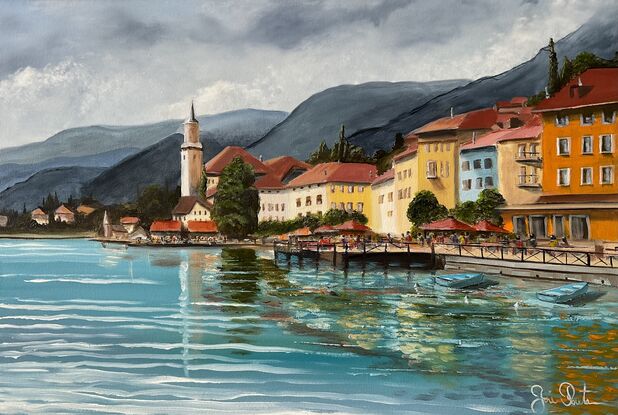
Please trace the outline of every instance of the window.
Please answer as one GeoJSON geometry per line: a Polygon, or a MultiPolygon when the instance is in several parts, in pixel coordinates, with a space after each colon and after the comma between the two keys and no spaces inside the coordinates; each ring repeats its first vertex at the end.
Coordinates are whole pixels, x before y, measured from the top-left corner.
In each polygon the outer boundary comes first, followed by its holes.
{"type": "Polygon", "coordinates": [[[557,141],[557,154],[560,155],[569,155],[570,153],[570,138],[558,138],[557,141]]]}
{"type": "Polygon", "coordinates": [[[589,217],[586,215],[571,215],[570,217],[571,235],[572,239],[579,240],[585,240],[589,239],[589,217]]]}
{"type": "Polygon", "coordinates": [[[282,203],[281,206],[281,211],[283,212],[285,208],[285,203],[282,203]]]}
{"type": "Polygon", "coordinates": [[[450,151],[450,143],[446,143],[446,151],[450,151]]]}
{"type": "Polygon", "coordinates": [[[564,217],[561,215],[555,215],[553,218],[553,231],[556,238],[561,238],[565,236],[564,231],[564,217]]]}
{"type": "Polygon", "coordinates": [[[471,189],[471,179],[467,179],[462,181],[462,188],[465,192],[466,191],[471,189]]]}
{"type": "Polygon", "coordinates": [[[590,167],[585,167],[581,168],[581,179],[580,184],[583,185],[592,185],[593,183],[592,172],[592,168],[590,167]]]}
{"type": "Polygon", "coordinates": [[[354,187],[353,185],[349,185],[348,188],[348,193],[354,193],[354,187]]]}
{"type": "Polygon", "coordinates": [[[483,186],[483,178],[476,178],[476,187],[477,189],[481,189],[483,186]]]}
{"type": "Polygon", "coordinates": [[[261,209],[263,211],[265,211],[265,204],[262,204],[261,209]]]}
{"type": "Polygon", "coordinates": [[[519,184],[522,185],[526,184],[527,180],[527,173],[525,165],[520,168],[518,179],[519,177],[519,184]]]}
{"type": "Polygon", "coordinates": [[[378,203],[381,204],[385,203],[384,202],[384,195],[382,194],[383,195],[379,195],[378,199],[378,203]]]}
{"type": "Polygon", "coordinates": [[[600,180],[601,184],[613,184],[614,176],[614,167],[612,166],[601,166],[600,169],[600,180]]]}
{"type": "Polygon", "coordinates": [[[275,211],[277,211],[278,213],[279,209],[279,204],[277,204],[279,203],[275,204],[275,211]]]}
{"type": "Polygon", "coordinates": [[[527,230],[525,218],[524,216],[514,216],[512,220],[513,224],[514,233],[518,235],[523,236],[527,234],[527,230]]]}
{"type": "Polygon", "coordinates": [[[526,152],[526,145],[524,144],[519,144],[518,147],[518,158],[525,158],[526,152]]]}
{"type": "Polygon", "coordinates": [[[410,167],[408,170],[408,177],[412,177],[412,170],[410,167]]]}
{"type": "Polygon", "coordinates": [[[358,192],[363,192],[364,190],[364,186],[358,186],[358,192]]]}
{"type": "Polygon", "coordinates": [[[563,127],[561,126],[565,126],[569,124],[569,120],[568,116],[559,114],[559,115],[556,116],[555,122],[556,126],[563,127]]]}
{"type": "Polygon", "coordinates": [[[608,134],[605,134],[600,136],[600,152],[605,154],[612,153],[613,153],[613,136],[608,134]]]}
{"type": "Polygon", "coordinates": [[[431,152],[431,148],[430,144],[425,144],[425,150],[427,153],[431,152]]]}
{"type": "Polygon", "coordinates": [[[446,160],[445,165],[444,177],[449,177],[450,173],[450,162],[446,160]]]}
{"type": "Polygon", "coordinates": [[[484,161],[484,168],[487,169],[491,169],[493,165],[492,159],[490,158],[485,158],[484,161]]]}
{"type": "Polygon", "coordinates": [[[322,203],[322,196],[321,194],[316,196],[316,203],[317,205],[321,205],[322,203]]]}
{"type": "Polygon", "coordinates": [[[591,136],[585,136],[583,137],[582,138],[582,154],[592,154],[593,152],[593,137],[591,136]]]}
{"type": "Polygon", "coordinates": [[[399,180],[403,179],[402,178],[401,172],[397,172],[397,179],[399,180]]]}
{"type": "Polygon", "coordinates": [[[301,200],[302,199],[298,198],[296,200],[296,205],[297,207],[301,207],[301,200]]]}
{"type": "Polygon", "coordinates": [[[331,193],[334,193],[336,188],[336,187],[333,183],[330,187],[331,191],[331,193]]]}
{"type": "Polygon", "coordinates": [[[529,216],[529,220],[531,231],[537,238],[543,238],[547,236],[546,229],[546,216],[529,216]]]}
{"type": "Polygon", "coordinates": [[[403,178],[406,179],[407,177],[407,170],[404,170],[403,173],[403,178]]]}
{"type": "Polygon", "coordinates": [[[345,204],[342,202],[340,202],[339,205],[339,209],[341,210],[345,210],[345,204]]]}
{"type": "Polygon", "coordinates": [[[393,212],[392,210],[387,212],[387,217],[391,217],[393,216],[393,212]]]}
{"type": "Polygon", "coordinates": [[[473,161],[474,170],[475,169],[480,169],[481,167],[481,159],[477,159],[473,161]]]}
{"type": "Polygon", "coordinates": [[[434,143],[434,152],[438,152],[438,143],[434,143]]]}
{"type": "Polygon", "coordinates": [[[362,213],[363,212],[364,204],[362,202],[358,202],[357,205],[357,211],[362,213]]]}
{"type": "Polygon", "coordinates": [[[312,204],[311,196],[307,196],[305,202],[305,206],[311,206],[312,204]]]}
{"type": "Polygon", "coordinates": [[[332,202],[331,205],[331,209],[336,209],[337,207],[337,206],[336,202],[332,202]]]}
{"type": "Polygon", "coordinates": [[[403,193],[401,188],[399,191],[398,189],[398,200],[401,200],[403,197],[403,193]]]}
{"type": "Polygon", "coordinates": [[[344,193],[345,191],[345,185],[341,185],[340,188],[341,193],[344,193]]]}
{"type": "Polygon", "coordinates": [[[352,202],[348,202],[346,205],[346,210],[351,211],[353,210],[353,204],[352,202]]]}
{"type": "Polygon", "coordinates": [[[388,195],[388,202],[392,202],[393,200],[393,192],[389,192],[388,195]]]}
{"type": "Polygon", "coordinates": [[[465,171],[469,171],[470,169],[470,162],[468,161],[463,161],[462,164],[462,170],[465,171]]]}
{"type": "Polygon", "coordinates": [[[588,112],[586,113],[582,113],[581,116],[581,125],[592,125],[594,122],[594,116],[592,112],[588,112]]]}
{"type": "Polygon", "coordinates": [[[436,178],[437,176],[437,162],[435,161],[428,161],[426,167],[426,178],[436,178]]]}
{"type": "Polygon", "coordinates": [[[531,143],[530,146],[530,154],[534,156],[538,156],[538,144],[534,143],[531,143]]]}
{"type": "Polygon", "coordinates": [[[617,112],[613,111],[605,110],[607,111],[603,111],[603,123],[606,124],[611,124],[615,122],[615,117],[616,113],[617,112]]]}
{"type": "Polygon", "coordinates": [[[274,204],[270,203],[268,205],[268,210],[269,212],[273,210],[273,205],[274,204]]]}
{"type": "Polygon", "coordinates": [[[563,169],[558,169],[557,174],[557,181],[559,186],[569,186],[570,184],[570,168],[561,168],[563,169]]]}
{"type": "Polygon", "coordinates": [[[494,186],[494,182],[493,177],[489,176],[485,177],[485,188],[493,188],[494,186]]]}

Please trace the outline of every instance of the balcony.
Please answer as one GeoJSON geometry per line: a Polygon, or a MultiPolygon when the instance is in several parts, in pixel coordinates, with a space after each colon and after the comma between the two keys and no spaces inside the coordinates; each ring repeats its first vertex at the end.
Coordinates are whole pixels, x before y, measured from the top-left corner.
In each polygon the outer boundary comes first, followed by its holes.
{"type": "Polygon", "coordinates": [[[538,152],[519,151],[516,155],[516,161],[521,163],[530,164],[539,164],[539,166],[542,162],[541,154],[538,152]]]}
{"type": "Polygon", "coordinates": [[[531,175],[518,175],[518,187],[523,188],[539,188],[541,187],[540,178],[538,175],[533,174],[531,175]]]}

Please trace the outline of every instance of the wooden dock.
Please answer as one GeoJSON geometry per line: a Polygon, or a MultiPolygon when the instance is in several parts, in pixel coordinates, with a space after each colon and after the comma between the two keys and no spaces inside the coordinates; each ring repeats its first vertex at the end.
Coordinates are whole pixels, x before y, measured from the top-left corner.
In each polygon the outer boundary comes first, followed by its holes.
{"type": "Polygon", "coordinates": [[[413,266],[421,268],[432,269],[440,266],[440,261],[437,261],[435,253],[431,247],[421,247],[416,244],[404,242],[390,242],[330,243],[326,244],[312,241],[302,241],[294,243],[277,241],[273,243],[274,254],[276,259],[282,256],[288,259],[295,257],[301,261],[305,258],[327,261],[335,265],[348,266],[351,261],[360,262],[367,261],[391,263],[407,266],[413,266]]]}

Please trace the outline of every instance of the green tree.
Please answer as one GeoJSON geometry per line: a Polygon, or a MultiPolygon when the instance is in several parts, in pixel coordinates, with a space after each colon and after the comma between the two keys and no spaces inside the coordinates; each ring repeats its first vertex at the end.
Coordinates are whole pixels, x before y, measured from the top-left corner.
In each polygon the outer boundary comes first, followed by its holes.
{"type": "Polygon", "coordinates": [[[598,57],[592,53],[584,51],[578,54],[572,63],[572,67],[573,75],[578,75],[584,72],[588,69],[598,67],[602,67],[613,66],[610,61],[606,61],[598,57]]]}
{"type": "Polygon", "coordinates": [[[439,203],[433,192],[426,190],[422,190],[416,194],[410,203],[407,210],[407,217],[414,226],[418,227],[424,224],[447,217],[448,212],[447,208],[443,205],[439,203]]]}
{"type": "Polygon", "coordinates": [[[550,38],[549,45],[548,44],[549,52],[549,66],[548,83],[549,93],[553,94],[560,89],[560,79],[558,71],[558,60],[557,55],[555,50],[555,46],[553,38],[550,38]]]}
{"type": "Polygon", "coordinates": [[[201,175],[200,180],[198,187],[198,194],[202,199],[206,199],[207,187],[207,179],[206,172],[207,171],[203,170],[201,175]]]}
{"type": "Polygon", "coordinates": [[[241,158],[237,157],[224,168],[220,177],[214,201],[213,217],[217,224],[219,230],[224,234],[234,238],[241,239],[257,230],[258,223],[259,201],[258,190],[254,187],[255,179],[255,174],[252,166],[244,162],[241,158]]]}
{"type": "Polygon", "coordinates": [[[322,140],[318,149],[312,153],[307,161],[310,164],[315,165],[317,164],[331,161],[331,149],[327,145],[324,140],[322,140]]]}
{"type": "Polygon", "coordinates": [[[487,220],[497,225],[502,226],[503,220],[498,211],[498,207],[506,203],[506,201],[497,189],[483,189],[477,199],[476,203],[478,215],[478,220],[487,220]]]}
{"type": "Polygon", "coordinates": [[[148,224],[157,219],[164,219],[169,217],[172,210],[178,201],[178,196],[177,191],[170,191],[158,185],[151,185],[146,186],[138,198],[135,205],[135,211],[145,224],[148,224]]]}
{"type": "Polygon", "coordinates": [[[477,222],[478,216],[478,208],[477,204],[473,201],[466,201],[457,204],[450,212],[452,216],[461,221],[472,224],[477,222]]]}
{"type": "Polygon", "coordinates": [[[567,57],[565,55],[563,62],[561,71],[560,76],[560,84],[562,88],[565,85],[570,81],[574,74],[574,70],[572,61],[567,57]]]}
{"type": "Polygon", "coordinates": [[[404,147],[404,137],[402,133],[396,133],[395,138],[394,144],[392,148],[392,151],[395,151],[404,147]]]}

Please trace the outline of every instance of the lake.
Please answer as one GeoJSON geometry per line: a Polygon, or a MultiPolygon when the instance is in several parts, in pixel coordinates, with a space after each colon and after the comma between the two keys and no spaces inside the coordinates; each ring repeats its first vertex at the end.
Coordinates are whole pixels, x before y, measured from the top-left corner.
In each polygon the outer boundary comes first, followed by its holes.
{"type": "Polygon", "coordinates": [[[553,282],[492,277],[497,284],[463,293],[434,286],[429,272],[374,264],[352,264],[347,271],[326,263],[274,261],[269,250],[204,248],[123,248],[82,240],[0,240],[0,413],[186,414],[202,413],[340,413],[515,414],[532,413],[531,404],[541,395],[555,398],[553,402],[537,400],[533,407],[537,413],[606,414],[616,411],[618,376],[618,290],[594,286],[589,300],[572,306],[544,304],[535,299],[536,291],[557,285],[553,282]],[[563,385],[566,401],[560,402],[559,387],[565,381],[575,386],[575,396],[563,385]],[[581,400],[584,383],[588,394],[581,400]]]}

